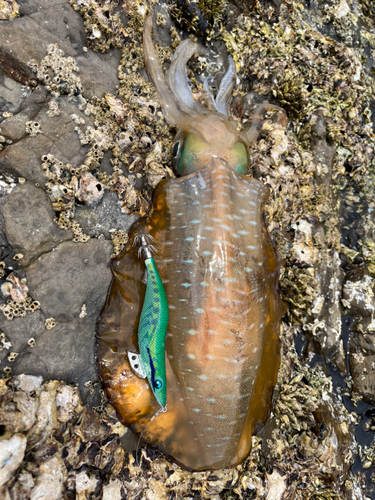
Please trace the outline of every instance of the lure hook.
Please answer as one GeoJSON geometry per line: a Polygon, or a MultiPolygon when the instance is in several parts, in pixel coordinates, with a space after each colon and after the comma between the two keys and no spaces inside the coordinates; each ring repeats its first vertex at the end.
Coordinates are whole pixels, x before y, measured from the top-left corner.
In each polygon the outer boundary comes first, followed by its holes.
{"type": "Polygon", "coordinates": [[[138,257],[140,258],[143,254],[146,259],[150,259],[153,253],[157,253],[155,246],[151,244],[156,240],[150,235],[146,233],[140,233],[135,235],[132,247],[139,246],[141,247],[138,250],[138,257]]]}

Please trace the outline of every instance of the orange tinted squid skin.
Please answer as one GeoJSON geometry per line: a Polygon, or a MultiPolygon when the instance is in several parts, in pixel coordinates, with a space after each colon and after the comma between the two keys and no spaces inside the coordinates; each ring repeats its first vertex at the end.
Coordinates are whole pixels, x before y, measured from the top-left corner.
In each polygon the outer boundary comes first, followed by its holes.
{"type": "MultiPolygon", "coordinates": [[[[258,181],[237,172],[236,144],[240,141],[248,146],[255,136],[253,127],[240,135],[227,116],[226,101],[234,65],[227,71],[224,88],[219,89],[217,103],[212,97],[212,105],[216,110],[204,110],[186,97],[186,92],[179,97],[178,90],[182,69],[172,63],[168,83],[163,76],[151,41],[151,18],[146,21],[145,46],[147,67],[158,92],[167,121],[180,130],[178,138],[192,133],[200,146],[195,158],[194,171],[183,177],[161,181],[155,190],[153,204],[149,214],[135,223],[129,233],[129,241],[122,254],[112,261],[113,280],[98,325],[98,357],[100,373],[106,393],[124,423],[151,445],[160,450],[188,470],[218,469],[238,464],[249,454],[253,429],[267,417],[279,366],[278,334],[284,309],[277,290],[280,261],[265,225],[263,211],[270,190],[258,181]],[[154,416],[160,409],[146,380],[139,378],[131,371],[126,352],[138,352],[137,332],[146,286],[142,282],[145,266],[132,244],[137,233],[147,233],[154,237],[157,251],[154,258],[166,291],[169,307],[169,320],[166,343],[167,411],[154,416]]],[[[190,54],[195,48],[190,41],[184,41],[177,50],[181,65],[186,63],[186,51],[190,54]]]]}
{"type": "Polygon", "coordinates": [[[278,330],[284,308],[277,291],[277,281],[280,262],[265,227],[263,209],[269,190],[258,181],[239,174],[221,160],[217,160],[205,169],[185,177],[163,181],[156,187],[152,211],[133,226],[127,248],[112,264],[113,280],[99,324],[98,337],[98,353],[101,375],[107,395],[123,421],[144,439],[188,470],[217,469],[240,463],[249,454],[254,427],[264,419],[269,409],[272,389],[276,381],[279,363],[278,330]],[[137,330],[145,289],[142,279],[145,267],[132,244],[135,233],[145,232],[155,237],[157,252],[155,259],[166,290],[170,311],[166,348],[167,376],[167,412],[150,419],[160,409],[147,383],[133,374],[127,360],[127,351],[137,351],[137,330]]]}

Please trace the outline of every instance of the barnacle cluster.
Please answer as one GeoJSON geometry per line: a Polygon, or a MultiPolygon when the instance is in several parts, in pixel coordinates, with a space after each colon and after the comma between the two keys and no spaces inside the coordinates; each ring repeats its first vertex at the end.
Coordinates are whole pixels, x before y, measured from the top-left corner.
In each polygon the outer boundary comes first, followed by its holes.
{"type": "Polygon", "coordinates": [[[122,230],[112,230],[110,231],[113,247],[113,253],[112,257],[114,257],[120,255],[125,246],[128,241],[128,235],[122,230]]]}
{"type": "Polygon", "coordinates": [[[6,297],[10,296],[13,301],[17,303],[22,301],[26,299],[29,290],[26,284],[26,278],[21,279],[12,272],[6,278],[5,282],[1,286],[1,291],[3,296],[6,297]]]}
{"type": "MultiPolygon", "coordinates": [[[[112,47],[116,47],[121,50],[124,43],[128,42],[130,36],[121,21],[120,12],[117,11],[118,2],[103,2],[99,0],[69,0],[72,7],[81,14],[85,23],[85,29],[87,37],[87,43],[90,49],[100,52],[106,52],[112,47]]],[[[128,2],[125,2],[123,9],[125,10],[128,2]]]]}
{"type": "Polygon", "coordinates": [[[30,135],[31,137],[35,137],[40,133],[42,132],[40,124],[37,122],[28,121],[27,123],[26,121],[26,133],[30,135]]]}
{"type": "MultiPolygon", "coordinates": [[[[117,13],[113,13],[113,4],[98,5],[95,1],[70,2],[83,15],[87,29],[92,33],[99,29],[110,45],[101,37],[94,37],[89,45],[96,50],[104,51],[113,45],[121,49],[122,55],[118,70],[119,82],[118,95],[107,94],[103,99],[95,97],[87,100],[80,94],[80,109],[85,115],[94,117],[94,126],[86,126],[82,118],[72,115],[81,144],[89,147],[82,164],[77,166],[65,164],[50,154],[42,156],[42,167],[46,176],[45,190],[50,196],[59,227],[72,229],[75,236],[74,241],[87,241],[90,237],[84,234],[78,223],[74,219],[76,203],[83,203],[92,207],[100,201],[106,190],[111,190],[117,193],[121,210],[126,213],[138,213],[143,216],[150,206],[153,187],[163,178],[173,176],[170,166],[170,147],[173,134],[162,117],[153,86],[138,73],[143,66],[142,31],[146,11],[140,4],[128,12],[129,20],[125,32],[117,13]],[[101,170],[101,162],[106,151],[111,151],[111,172],[101,170]]],[[[50,46],[46,57],[38,65],[34,60],[29,65],[55,97],[64,93],[70,95],[82,92],[81,83],[76,75],[77,67],[71,57],[66,59],[57,46],[50,46]]],[[[124,246],[125,239],[121,232],[114,231],[115,254],[124,246]]],[[[48,112],[51,116],[60,113],[56,101],[51,101],[48,112]]],[[[166,47],[164,57],[171,61],[172,51],[166,47]]]]}
{"type": "Polygon", "coordinates": [[[50,44],[47,49],[47,56],[39,63],[35,60],[31,60],[28,65],[38,78],[55,97],[62,95],[77,95],[81,93],[82,89],[82,85],[79,76],[76,75],[79,69],[72,57],[65,57],[64,52],[59,48],[57,44],[50,44]]]}
{"type": "Polygon", "coordinates": [[[0,20],[9,20],[17,18],[19,15],[19,7],[18,3],[14,0],[0,0],[0,20]]]}
{"type": "MultiPolygon", "coordinates": [[[[118,422],[115,412],[104,398],[97,412],[83,406],[80,399],[78,389],[57,381],[51,381],[42,385],[39,377],[22,376],[0,381],[0,423],[4,430],[2,443],[13,445],[12,452],[3,459],[13,464],[12,480],[4,483],[5,490],[12,495],[30,495],[44,481],[50,480],[61,496],[65,493],[88,495],[94,491],[104,498],[115,490],[123,493],[130,500],[138,498],[153,498],[156,494],[158,499],[199,497],[204,499],[235,498],[278,498],[274,494],[288,491],[293,499],[340,499],[353,487],[359,487],[355,477],[349,485],[342,474],[350,462],[352,448],[341,441],[343,435],[350,434],[350,427],[346,427],[347,417],[344,411],[338,424],[334,424],[329,412],[338,412],[343,408],[338,401],[334,405],[330,398],[332,391],[330,380],[317,368],[312,374],[302,366],[294,352],[294,363],[285,363],[278,385],[283,397],[270,424],[265,427],[265,437],[253,436],[251,453],[245,462],[235,467],[217,471],[187,472],[151,449],[140,449],[137,454],[126,452],[121,444],[129,431],[118,422]],[[292,415],[301,411],[309,411],[308,424],[295,427],[292,415]],[[26,443],[19,456],[16,452],[15,435],[26,443]],[[273,468],[265,467],[263,460],[266,446],[273,468]],[[337,454],[337,444],[343,447],[344,462],[337,454]],[[290,393],[298,396],[295,403],[290,397],[290,393]],[[281,382],[284,377],[288,378],[288,384],[281,382]],[[48,472],[53,466],[53,476],[48,472]],[[304,377],[307,381],[307,389],[304,383],[304,377]],[[293,429],[292,435],[287,429],[293,429]]],[[[285,332],[286,345],[292,347],[293,331],[285,332]]],[[[89,390],[94,388],[92,382],[88,381],[84,384],[89,390]]]]}
{"type": "Polygon", "coordinates": [[[53,318],[47,318],[45,321],[45,328],[48,330],[50,330],[56,326],[56,320],[53,318]]]}
{"type": "Polygon", "coordinates": [[[226,12],[229,7],[228,0],[183,0],[178,2],[171,2],[171,8],[170,10],[172,18],[182,27],[186,29],[190,32],[200,36],[204,35],[207,41],[216,36],[221,28],[226,16],[226,12]]]}
{"type": "Polygon", "coordinates": [[[0,305],[0,309],[8,320],[12,320],[14,318],[26,316],[27,313],[32,313],[39,309],[40,309],[40,305],[38,301],[34,301],[29,295],[25,299],[17,302],[11,299],[8,299],[7,302],[0,305]]]}

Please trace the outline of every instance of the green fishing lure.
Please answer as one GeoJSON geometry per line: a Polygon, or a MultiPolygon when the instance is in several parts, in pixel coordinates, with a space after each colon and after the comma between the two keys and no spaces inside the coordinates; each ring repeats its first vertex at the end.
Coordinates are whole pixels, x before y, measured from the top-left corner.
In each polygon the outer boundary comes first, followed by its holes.
{"type": "Polygon", "coordinates": [[[128,352],[128,358],[133,371],[141,378],[147,378],[154,395],[161,408],[165,408],[166,404],[167,391],[165,357],[165,344],[166,334],[169,317],[169,312],[166,294],[152,254],[155,249],[150,243],[153,239],[150,235],[142,234],[136,236],[133,244],[136,245],[140,244],[139,252],[139,256],[144,255],[147,275],[147,281],[145,298],[141,314],[138,330],[138,336],[139,354],[128,352]]]}

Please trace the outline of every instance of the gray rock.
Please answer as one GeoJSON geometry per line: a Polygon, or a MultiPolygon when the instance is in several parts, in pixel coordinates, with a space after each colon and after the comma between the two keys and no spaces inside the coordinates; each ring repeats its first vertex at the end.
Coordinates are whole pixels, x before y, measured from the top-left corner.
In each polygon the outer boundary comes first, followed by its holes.
{"type": "Polygon", "coordinates": [[[16,113],[20,110],[23,100],[23,88],[21,84],[11,79],[2,73],[0,76],[0,113],[1,117],[4,112],[16,113]]]}
{"type": "MultiPolygon", "coordinates": [[[[85,400],[95,400],[83,383],[97,380],[95,361],[95,327],[111,278],[109,260],[113,250],[111,242],[103,240],[91,240],[84,244],[69,242],[73,237],[72,232],[60,230],[54,222],[55,215],[49,198],[42,188],[35,187],[35,182],[44,187],[46,178],[41,165],[41,157],[50,153],[61,161],[77,167],[84,161],[88,146],[81,144],[76,130],[77,124],[72,114],[85,122],[78,125],[81,130],[93,125],[94,117],[83,114],[81,97],[63,96],[55,99],[41,83],[32,92],[0,71],[0,135],[11,141],[0,154],[0,172],[24,178],[29,182],[18,186],[9,194],[0,199],[0,260],[7,259],[7,264],[16,267],[18,276],[26,276],[30,296],[41,303],[41,309],[10,321],[0,312],[0,329],[11,344],[10,351],[20,353],[13,363],[7,360],[10,350],[1,350],[2,368],[9,365],[15,374],[25,373],[50,378],[62,378],[68,382],[79,383],[85,400]],[[34,137],[25,134],[28,120],[40,123],[41,133],[34,137]],[[48,102],[53,98],[57,103],[61,114],[50,116],[48,102]],[[45,323],[48,318],[56,319],[56,326],[48,331],[45,323]],[[24,254],[19,264],[11,260],[15,252],[24,254]],[[7,118],[1,115],[6,110],[15,115],[7,118]],[[35,348],[28,344],[30,338],[35,338],[35,348]],[[18,269],[20,263],[26,270],[18,269]]],[[[120,52],[114,48],[107,54],[85,53],[86,37],[82,17],[72,9],[67,0],[23,0],[20,6],[21,17],[1,25],[0,46],[14,58],[15,62],[28,73],[27,63],[33,58],[39,63],[45,56],[49,45],[55,43],[68,56],[75,57],[80,70],[79,75],[83,85],[83,96],[89,98],[95,95],[101,98],[107,93],[115,93],[120,52]]],[[[80,222],[85,232],[103,234],[110,240],[109,229],[127,229],[136,217],[120,213],[116,193],[105,193],[103,202],[96,209],[78,208],[80,222]]]]}
{"type": "Polygon", "coordinates": [[[42,185],[45,181],[45,176],[41,167],[41,156],[47,152],[52,148],[53,142],[46,136],[41,134],[37,137],[33,137],[27,136],[15,144],[10,147],[5,148],[0,154],[0,169],[2,172],[9,173],[17,177],[23,177],[34,183],[38,183],[42,185]]]}
{"type": "MultiPolygon", "coordinates": [[[[82,17],[78,15],[67,2],[53,1],[42,3],[41,8],[33,12],[29,17],[51,35],[59,39],[58,44],[62,43],[67,44],[77,53],[82,53],[83,48],[86,44],[86,36],[82,17]]],[[[61,45],[61,49],[65,50],[61,45]]]]}
{"type": "MultiPolygon", "coordinates": [[[[45,330],[45,316],[39,309],[33,313],[22,317],[15,318],[11,321],[7,320],[4,315],[0,313],[0,330],[5,333],[6,339],[8,341],[12,344],[9,350],[4,349],[0,353],[4,361],[10,352],[22,353],[25,349],[29,348],[28,341],[33,338],[37,341],[41,335],[45,330]]],[[[12,366],[12,362],[8,365],[12,366]]]]}
{"type": "Polygon", "coordinates": [[[1,134],[13,142],[17,142],[23,138],[27,135],[26,130],[26,123],[29,121],[34,120],[39,112],[39,107],[37,104],[33,104],[22,111],[9,118],[5,119],[0,126],[1,134]]]}
{"type": "Polygon", "coordinates": [[[42,255],[26,269],[27,281],[31,297],[40,302],[41,309],[31,314],[8,321],[1,313],[0,320],[0,329],[5,333],[7,341],[11,342],[11,349],[1,351],[3,361],[2,366],[11,366],[13,373],[42,376],[44,380],[52,379],[62,379],[69,383],[79,384],[85,402],[90,398],[92,403],[98,403],[98,392],[91,394],[88,387],[83,384],[89,381],[94,382],[98,380],[95,357],[95,329],[98,316],[104,302],[111,278],[109,263],[112,246],[110,242],[102,240],[90,240],[86,243],[63,242],[51,251],[42,255]],[[45,320],[50,318],[54,318],[56,324],[52,329],[47,329],[45,320]],[[6,358],[10,352],[18,352],[15,362],[8,362],[6,358]],[[31,347],[28,343],[31,337],[35,339],[35,346],[31,347]]]}
{"type": "Polygon", "coordinates": [[[103,233],[106,239],[110,239],[111,237],[109,230],[111,229],[122,230],[127,232],[132,224],[140,217],[134,214],[130,215],[122,213],[119,204],[117,193],[107,191],[100,202],[94,210],[86,206],[77,206],[75,215],[75,219],[80,225],[84,232],[92,237],[96,237],[103,233]]]}
{"type": "MultiPolygon", "coordinates": [[[[78,166],[84,159],[87,148],[81,146],[76,129],[77,125],[71,116],[74,115],[85,120],[85,124],[80,126],[84,128],[92,124],[92,119],[85,116],[78,108],[78,101],[73,98],[61,98],[57,100],[60,111],[59,115],[52,117],[48,116],[48,106],[43,106],[40,111],[32,120],[40,124],[41,133],[34,137],[26,136],[15,144],[7,147],[0,154],[0,169],[4,172],[23,177],[32,182],[42,185],[47,181],[41,166],[41,156],[48,154],[52,154],[65,163],[70,162],[78,166]]],[[[24,133],[25,129],[20,129],[20,136],[24,133]]]]}
{"type": "Polygon", "coordinates": [[[83,305],[86,305],[86,311],[87,315],[82,323],[90,322],[92,328],[103,305],[106,293],[112,276],[108,265],[112,251],[112,245],[109,241],[92,239],[85,243],[64,242],[52,251],[43,255],[26,269],[27,282],[32,298],[40,302],[42,310],[47,317],[53,317],[58,323],[78,321],[83,305]]]}
{"type": "Polygon", "coordinates": [[[57,245],[63,241],[73,238],[71,230],[65,230],[59,229],[54,221],[54,213],[49,199],[42,189],[38,188],[31,184],[27,183],[18,187],[1,201],[6,238],[15,251],[23,254],[22,264],[26,266],[40,255],[51,250],[57,245]]]}
{"type": "Polygon", "coordinates": [[[89,51],[76,58],[80,71],[79,75],[83,85],[85,98],[90,98],[94,96],[101,98],[106,94],[114,94],[116,91],[116,85],[118,85],[117,70],[120,60],[120,51],[116,49],[112,49],[107,54],[96,53],[89,51]]]}
{"type": "Polygon", "coordinates": [[[9,23],[2,23],[1,28],[1,34],[0,43],[17,61],[26,66],[31,59],[35,59],[39,61],[45,57],[48,45],[56,43],[64,51],[66,56],[75,56],[76,53],[68,39],[61,38],[57,35],[51,32],[46,28],[48,20],[45,18],[44,22],[39,19],[35,20],[30,17],[25,16],[14,20],[9,23]]]}
{"type": "Polygon", "coordinates": [[[44,329],[43,333],[37,338],[35,347],[28,347],[18,356],[12,366],[14,375],[23,373],[29,375],[42,376],[43,380],[56,379],[61,379],[69,383],[79,384],[81,390],[85,395],[88,389],[83,385],[89,381],[94,381],[98,380],[95,357],[95,325],[79,319],[65,323],[59,323],[51,330],[44,329]]]}

